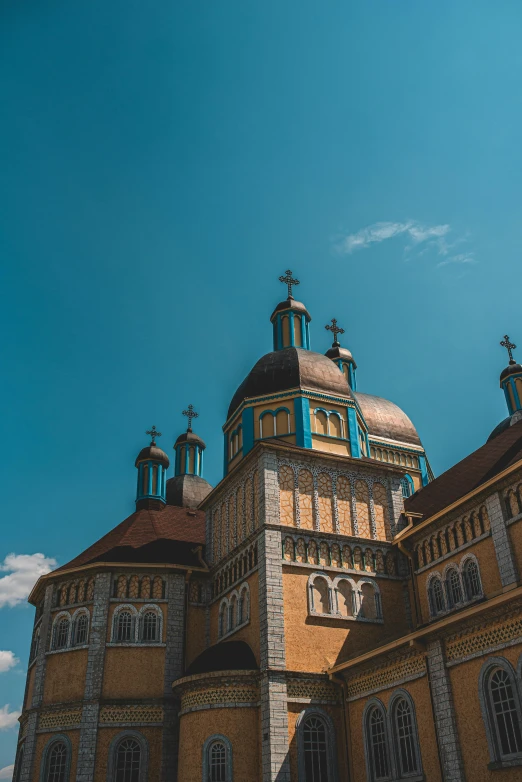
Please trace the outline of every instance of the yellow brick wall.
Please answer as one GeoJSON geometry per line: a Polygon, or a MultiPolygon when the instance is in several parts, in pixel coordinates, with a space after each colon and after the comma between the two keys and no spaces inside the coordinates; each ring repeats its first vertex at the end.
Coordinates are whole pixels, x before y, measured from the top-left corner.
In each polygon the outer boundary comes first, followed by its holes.
{"type": "Polygon", "coordinates": [[[56,702],[69,702],[83,699],[88,655],[88,649],[79,649],[48,655],[46,661],[43,705],[56,702]]]}
{"type": "Polygon", "coordinates": [[[130,646],[128,647],[111,647],[106,649],[103,686],[102,693],[102,698],[120,698],[125,699],[162,697],[164,686],[164,647],[146,647],[130,646]]]}

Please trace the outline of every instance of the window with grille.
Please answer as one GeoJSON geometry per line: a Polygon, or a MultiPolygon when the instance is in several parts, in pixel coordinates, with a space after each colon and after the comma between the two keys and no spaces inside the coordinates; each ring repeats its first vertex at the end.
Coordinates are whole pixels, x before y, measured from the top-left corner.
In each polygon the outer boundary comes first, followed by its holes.
{"type": "Polygon", "coordinates": [[[227,766],[226,747],[224,743],[220,741],[215,741],[210,746],[208,750],[209,755],[208,762],[208,769],[209,771],[208,782],[228,782],[227,777],[227,766]]]}
{"type": "Polygon", "coordinates": [[[62,649],[67,647],[68,640],[69,634],[69,619],[65,618],[59,620],[55,628],[54,641],[54,649],[62,649]]]}
{"type": "Polygon", "coordinates": [[[430,605],[432,616],[445,611],[445,604],[443,588],[440,579],[434,578],[430,583],[429,587],[430,605]]]}
{"type": "Polygon", "coordinates": [[[159,624],[159,618],[154,611],[148,611],[143,615],[142,624],[142,642],[154,642],[159,640],[158,636],[159,624]]]}
{"type": "Polygon", "coordinates": [[[74,644],[78,646],[79,645],[83,645],[87,643],[88,627],[88,618],[86,614],[81,614],[77,619],[75,625],[75,631],[74,644]]]}
{"type": "Polygon", "coordinates": [[[405,698],[401,698],[395,705],[395,715],[396,749],[400,770],[401,776],[410,774],[419,771],[416,746],[417,740],[412,708],[405,698]]]}
{"type": "Polygon", "coordinates": [[[455,569],[451,569],[448,574],[447,581],[448,594],[450,601],[450,605],[453,606],[462,602],[463,598],[460,577],[458,571],[455,569]]]}
{"type": "Polygon", "coordinates": [[[49,751],[47,760],[46,777],[45,782],[66,782],[67,770],[67,748],[64,742],[56,742],[49,751]]]}
{"type": "Polygon", "coordinates": [[[385,717],[383,712],[380,708],[376,707],[370,713],[368,722],[369,730],[369,735],[370,751],[374,780],[384,780],[389,778],[389,772],[388,751],[386,730],[385,717]]]}
{"type": "Polygon", "coordinates": [[[464,571],[464,577],[466,588],[467,596],[469,600],[482,595],[482,589],[478,566],[474,560],[470,560],[465,564],[464,571]]]}
{"type": "Polygon", "coordinates": [[[318,715],[312,715],[306,719],[303,725],[303,740],[304,756],[305,778],[306,782],[328,782],[328,746],[327,729],[323,720],[318,715]]]}
{"type": "Polygon", "coordinates": [[[498,668],[491,675],[489,681],[489,691],[499,751],[503,758],[514,756],[522,752],[522,737],[519,714],[517,708],[512,680],[504,669],[498,668]]]}
{"type": "Polygon", "coordinates": [[[118,745],[116,751],[115,776],[114,782],[139,782],[141,758],[141,748],[139,744],[135,739],[129,738],[124,738],[118,745]]]}
{"type": "Polygon", "coordinates": [[[32,641],[30,656],[31,663],[37,657],[39,649],[40,632],[40,628],[37,628],[34,633],[32,641]]]}
{"type": "Polygon", "coordinates": [[[411,496],[412,493],[411,484],[407,477],[405,477],[401,479],[401,484],[402,494],[403,498],[407,498],[411,496]]]}
{"type": "Polygon", "coordinates": [[[122,611],[117,615],[116,632],[116,640],[119,642],[127,642],[132,640],[133,619],[131,613],[127,611],[122,611]]]}

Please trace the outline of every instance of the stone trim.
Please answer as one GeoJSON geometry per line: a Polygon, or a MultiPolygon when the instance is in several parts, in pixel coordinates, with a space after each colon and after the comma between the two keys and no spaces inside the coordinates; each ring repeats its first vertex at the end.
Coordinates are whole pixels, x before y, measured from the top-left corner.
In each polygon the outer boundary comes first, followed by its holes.
{"type": "Polygon", "coordinates": [[[486,498],[485,503],[487,511],[489,516],[492,536],[502,585],[504,587],[518,581],[518,576],[516,564],[512,550],[509,534],[507,530],[499,494],[495,492],[486,498]]]}
{"type": "Polygon", "coordinates": [[[351,702],[367,696],[421,677],[426,676],[426,660],[424,654],[411,654],[391,661],[383,666],[371,669],[360,674],[347,679],[346,691],[347,701],[351,702]]]}
{"type": "Polygon", "coordinates": [[[439,640],[427,643],[427,660],[437,739],[438,743],[444,782],[465,782],[465,778],[459,737],[457,727],[450,677],[445,662],[442,642],[439,640]]]}
{"type": "Polygon", "coordinates": [[[58,733],[50,738],[43,749],[40,766],[39,782],[46,782],[47,773],[46,772],[49,754],[54,744],[61,742],[66,746],[66,765],[64,777],[65,780],[69,780],[70,776],[70,772],[72,752],[72,748],[70,740],[67,735],[58,733]]]}
{"type": "Polygon", "coordinates": [[[179,734],[178,707],[175,702],[171,684],[183,674],[183,664],[185,625],[185,598],[187,587],[184,574],[167,574],[165,581],[165,593],[167,601],[167,613],[165,619],[166,644],[165,653],[164,684],[164,713],[162,737],[162,754],[160,778],[161,782],[175,782],[177,778],[177,773],[179,746],[179,734]]]}
{"type": "Polygon", "coordinates": [[[222,702],[218,702],[206,705],[198,705],[181,710],[178,715],[180,717],[186,714],[201,711],[224,708],[259,708],[259,701],[245,702],[224,701],[222,702]]]}

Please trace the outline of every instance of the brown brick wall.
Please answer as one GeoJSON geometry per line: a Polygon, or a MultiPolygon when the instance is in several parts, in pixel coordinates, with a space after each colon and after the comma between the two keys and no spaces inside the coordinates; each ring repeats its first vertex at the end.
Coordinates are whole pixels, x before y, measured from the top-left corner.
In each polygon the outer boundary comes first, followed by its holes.
{"type": "Polygon", "coordinates": [[[43,702],[44,704],[75,701],[82,700],[84,695],[85,682],[88,654],[87,649],[79,649],[47,655],[43,702]]]}
{"type": "Polygon", "coordinates": [[[130,646],[106,648],[102,698],[122,698],[126,699],[163,697],[164,684],[164,661],[165,651],[163,647],[148,647],[130,646]]]}

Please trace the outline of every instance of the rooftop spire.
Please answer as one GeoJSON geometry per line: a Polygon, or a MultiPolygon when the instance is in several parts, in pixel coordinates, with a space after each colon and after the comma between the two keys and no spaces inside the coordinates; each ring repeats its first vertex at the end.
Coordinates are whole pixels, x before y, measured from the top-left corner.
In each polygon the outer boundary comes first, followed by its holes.
{"type": "Polygon", "coordinates": [[[151,429],[152,430],[148,430],[144,433],[152,437],[150,445],[152,446],[156,446],[156,438],[162,436],[161,432],[157,431],[155,425],[153,425],[151,429]]]}
{"type": "Polygon", "coordinates": [[[301,284],[298,279],[292,278],[292,271],[286,269],[285,276],[279,276],[279,281],[287,285],[288,289],[288,299],[293,299],[292,292],[292,286],[301,284]]]}
{"type": "Polygon", "coordinates": [[[516,363],[513,357],[512,351],[518,347],[513,343],[511,343],[508,335],[504,335],[504,339],[500,343],[501,346],[506,348],[508,352],[509,358],[509,364],[514,364],[516,363]]]}
{"type": "Polygon", "coordinates": [[[337,339],[337,334],[344,334],[345,330],[342,328],[337,326],[337,321],[334,317],[331,321],[331,325],[326,325],[325,328],[326,330],[331,331],[334,337],[334,342],[332,343],[332,347],[340,347],[340,343],[337,339]]]}
{"type": "Polygon", "coordinates": [[[188,423],[187,432],[192,432],[192,419],[199,417],[199,413],[195,412],[192,404],[189,404],[187,410],[184,410],[182,414],[188,418],[188,423]]]}

